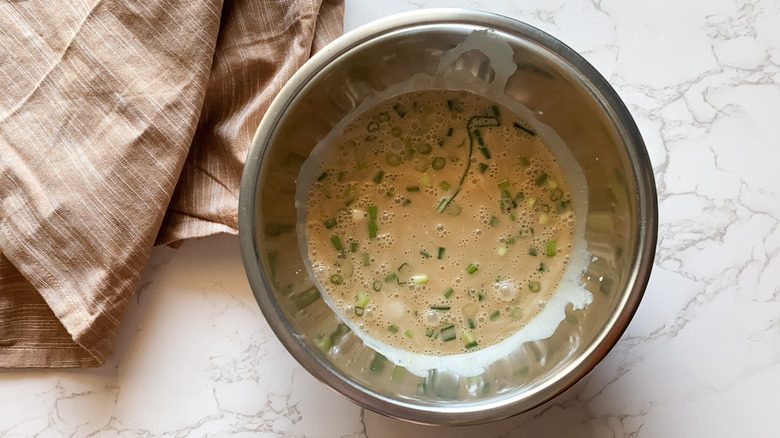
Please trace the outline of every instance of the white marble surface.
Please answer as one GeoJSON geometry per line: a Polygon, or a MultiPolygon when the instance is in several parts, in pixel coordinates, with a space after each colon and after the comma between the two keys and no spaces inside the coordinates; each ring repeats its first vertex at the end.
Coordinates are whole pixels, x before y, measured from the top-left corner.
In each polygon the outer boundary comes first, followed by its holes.
{"type": "Polygon", "coordinates": [[[157,248],[122,326],[108,365],[96,370],[0,372],[0,436],[155,436],[364,437],[448,438],[473,437],[780,437],[780,155],[780,3],[775,0],[661,0],[650,2],[611,0],[453,1],[347,0],[346,26],[348,30],[381,16],[422,7],[455,6],[489,10],[521,19],[558,37],[585,56],[610,81],[628,105],[644,135],[655,170],[660,198],[660,236],[657,259],[645,300],[618,346],[582,381],[554,401],[516,418],[477,427],[446,429],[407,424],[364,411],[316,381],[291,358],[270,331],[250,293],[241,264],[237,238],[221,236],[188,243],[179,249],[157,248]]]}

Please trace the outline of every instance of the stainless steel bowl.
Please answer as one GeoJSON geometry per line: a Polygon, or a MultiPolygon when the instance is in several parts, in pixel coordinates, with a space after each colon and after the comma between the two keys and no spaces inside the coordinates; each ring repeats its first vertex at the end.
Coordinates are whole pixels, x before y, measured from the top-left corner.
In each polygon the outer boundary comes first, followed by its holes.
{"type": "MultiPolygon", "coordinates": [[[[603,77],[572,49],[538,29],[505,17],[473,11],[446,9],[406,13],[378,21],[343,36],[308,61],[283,88],[261,122],[251,146],[241,184],[239,222],[242,254],[249,282],[268,323],[287,349],[311,374],[356,403],[378,413],[420,423],[453,425],[472,424],[505,418],[533,408],[565,390],[591,370],[615,344],[636,311],[650,275],[657,235],[657,202],[652,169],[642,139],[626,107],[603,77]],[[580,311],[571,311],[550,339],[529,343],[474,377],[462,377],[443,370],[432,370],[427,377],[417,377],[385,361],[342,326],[308,279],[294,229],[296,214],[294,203],[295,181],[302,161],[333,126],[370,96],[419,72],[434,73],[442,54],[465,40],[473,31],[488,29],[511,47],[518,68],[506,84],[505,94],[536,112],[538,120],[554,129],[564,139],[585,173],[590,194],[585,238],[594,259],[581,279],[594,296],[592,304],[580,311]]],[[[458,66],[476,75],[490,75],[491,68],[483,56],[461,56],[458,66]]]]}

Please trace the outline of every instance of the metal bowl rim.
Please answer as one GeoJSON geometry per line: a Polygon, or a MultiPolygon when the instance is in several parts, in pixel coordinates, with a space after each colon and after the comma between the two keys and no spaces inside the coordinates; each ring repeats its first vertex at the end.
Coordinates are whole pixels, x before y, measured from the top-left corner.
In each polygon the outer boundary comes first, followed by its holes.
{"type": "Polygon", "coordinates": [[[240,186],[238,215],[241,252],[250,287],[270,327],[293,357],[316,378],[357,404],[380,414],[422,424],[455,425],[477,424],[506,418],[531,409],[553,398],[573,385],[594,368],[615,345],[635,313],[646,288],[654,260],[658,226],[657,197],[651,163],[639,131],[628,110],[609,83],[585,59],[556,38],[528,24],[497,14],[453,8],[449,9],[429,9],[398,14],[369,23],[338,38],[316,54],[296,72],[275,98],[260,123],[250,146],[240,186]],[[344,377],[311,351],[300,336],[296,335],[281,309],[268,291],[270,284],[262,271],[255,232],[258,181],[262,173],[261,165],[267,151],[266,146],[273,138],[279,121],[301,90],[330,62],[368,41],[395,31],[436,24],[441,25],[469,25],[485,27],[508,33],[547,49],[581,75],[598,94],[592,96],[606,110],[610,110],[617,118],[614,122],[624,142],[635,176],[640,222],[637,232],[637,247],[623,300],[586,351],[557,374],[558,379],[550,379],[529,397],[524,392],[492,402],[455,407],[435,407],[416,405],[387,398],[344,377]]]}

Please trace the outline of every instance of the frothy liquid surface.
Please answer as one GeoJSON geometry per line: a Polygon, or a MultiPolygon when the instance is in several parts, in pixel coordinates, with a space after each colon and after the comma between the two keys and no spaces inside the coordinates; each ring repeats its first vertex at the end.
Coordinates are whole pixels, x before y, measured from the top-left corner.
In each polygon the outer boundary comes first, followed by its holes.
{"type": "Polygon", "coordinates": [[[444,356],[475,352],[495,345],[517,333],[544,308],[561,281],[572,253],[575,222],[569,186],[556,160],[540,137],[527,123],[505,107],[477,95],[461,91],[431,90],[405,94],[381,103],[348,123],[342,134],[324,146],[316,179],[310,186],[306,200],[305,229],[309,262],[316,281],[340,316],[361,334],[400,350],[428,356],[444,356]]]}

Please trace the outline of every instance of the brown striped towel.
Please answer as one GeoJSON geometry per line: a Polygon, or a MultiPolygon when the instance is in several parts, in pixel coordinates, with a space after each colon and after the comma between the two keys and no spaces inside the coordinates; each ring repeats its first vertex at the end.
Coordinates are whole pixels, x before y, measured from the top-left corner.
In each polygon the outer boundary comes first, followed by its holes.
{"type": "Polygon", "coordinates": [[[185,239],[221,233],[237,233],[237,196],[244,157],[260,118],[279,89],[312,54],[342,32],[343,0],[182,1],[67,0],[55,3],[43,0],[0,2],[0,214],[0,367],[97,367],[104,362],[119,323],[154,244],[172,244],[185,239]]]}

